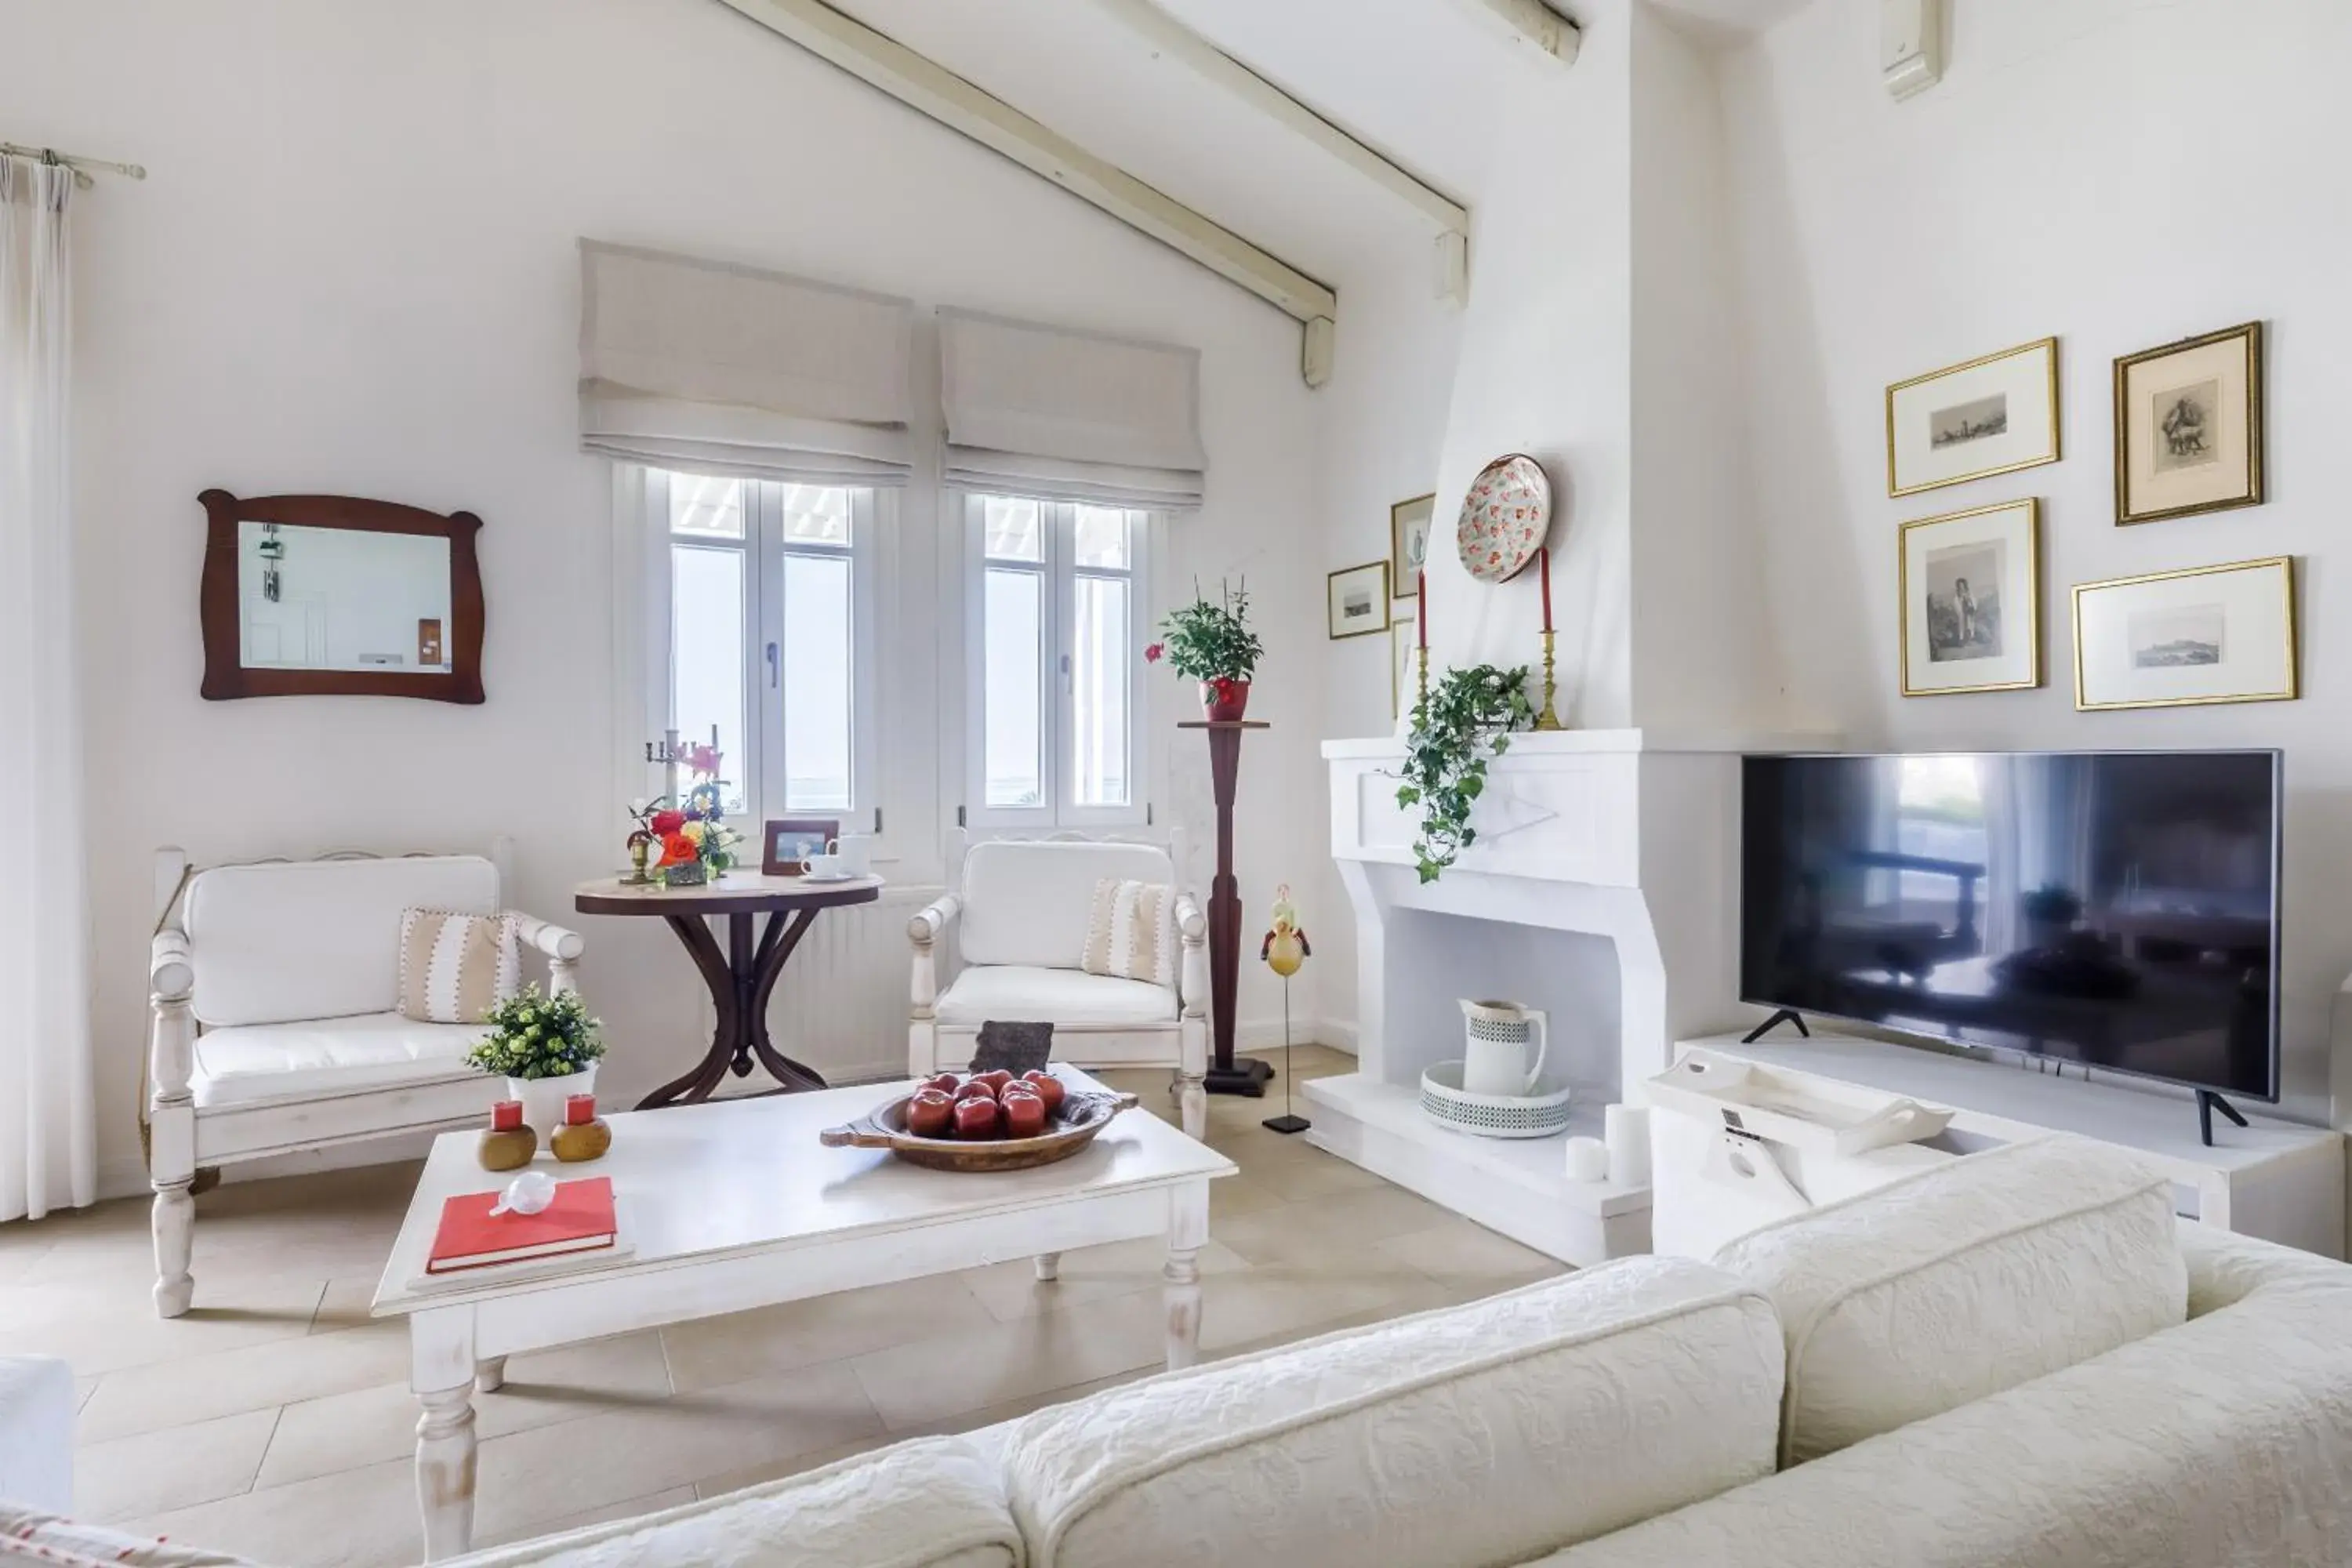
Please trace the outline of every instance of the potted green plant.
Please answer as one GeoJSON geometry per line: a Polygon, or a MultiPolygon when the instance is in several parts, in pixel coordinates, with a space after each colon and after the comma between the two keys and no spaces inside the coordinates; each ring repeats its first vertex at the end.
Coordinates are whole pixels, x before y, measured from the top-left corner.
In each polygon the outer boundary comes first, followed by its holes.
{"type": "Polygon", "coordinates": [[[1205,717],[1213,722],[1237,721],[1244,715],[1255,663],[1264,654],[1263,645],[1247,625],[1248,598],[1245,586],[1230,590],[1221,583],[1220,601],[1209,602],[1197,589],[1194,602],[1170,612],[1160,624],[1161,639],[1143,650],[1147,663],[1166,660],[1178,675],[1199,681],[1205,717]]]}
{"type": "Polygon", "coordinates": [[[483,1017],[488,1032],[467,1054],[468,1063],[482,1072],[505,1076],[508,1098],[522,1101],[525,1121],[538,1131],[544,1146],[562,1122],[566,1100],[571,1095],[593,1093],[597,1062],[605,1052],[600,1020],[590,1016],[579,994],[570,990],[544,995],[533,983],[491,1008],[483,1017]]]}
{"type": "Polygon", "coordinates": [[[1448,670],[1414,705],[1397,801],[1403,807],[1420,806],[1423,823],[1413,848],[1421,881],[1432,882],[1477,837],[1469,817],[1485,787],[1488,760],[1507,751],[1509,732],[1531,729],[1536,713],[1525,689],[1529,667],[1504,669],[1488,664],[1448,670]]]}

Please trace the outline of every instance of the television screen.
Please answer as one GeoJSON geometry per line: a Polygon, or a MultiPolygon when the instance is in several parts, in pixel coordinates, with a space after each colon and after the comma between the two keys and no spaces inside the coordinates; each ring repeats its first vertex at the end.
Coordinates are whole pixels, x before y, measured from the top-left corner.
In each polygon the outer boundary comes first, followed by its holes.
{"type": "Polygon", "coordinates": [[[1744,1001],[1859,1021],[1957,1043],[2003,1048],[2256,1099],[2277,1098],[2280,761],[2274,751],[1748,757],[1744,760],[1741,991],[1744,1001]]]}

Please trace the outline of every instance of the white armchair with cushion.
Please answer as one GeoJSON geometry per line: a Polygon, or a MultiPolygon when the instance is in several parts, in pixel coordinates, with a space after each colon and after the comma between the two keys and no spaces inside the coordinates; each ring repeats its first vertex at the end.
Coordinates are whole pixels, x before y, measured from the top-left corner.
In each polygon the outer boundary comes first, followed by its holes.
{"type": "Polygon", "coordinates": [[[575,932],[503,909],[500,864],[480,856],[339,858],[191,868],[184,852],[166,848],[158,854],[157,884],[164,908],[151,951],[150,1149],[158,1314],[170,1318],[187,1311],[193,1293],[194,1182],[198,1169],[480,1121],[503,1089],[463,1060],[483,1031],[478,1024],[422,1022],[400,1012],[403,917],[410,909],[510,918],[517,945],[547,960],[549,991],[572,990],[583,940],[575,932]]]}
{"type": "Polygon", "coordinates": [[[908,1066],[918,1079],[970,1063],[982,1022],[1052,1022],[1055,1058],[1085,1067],[1170,1067],[1183,1129],[1194,1138],[1204,1133],[1209,993],[1205,918],[1192,897],[1176,887],[1176,858],[1159,845],[1065,836],[1041,839],[990,839],[969,845],[948,892],[908,922],[913,952],[908,1066]],[[1169,933],[1176,944],[1167,984],[1087,972],[1083,966],[1096,889],[1104,880],[1171,888],[1169,933]]]}

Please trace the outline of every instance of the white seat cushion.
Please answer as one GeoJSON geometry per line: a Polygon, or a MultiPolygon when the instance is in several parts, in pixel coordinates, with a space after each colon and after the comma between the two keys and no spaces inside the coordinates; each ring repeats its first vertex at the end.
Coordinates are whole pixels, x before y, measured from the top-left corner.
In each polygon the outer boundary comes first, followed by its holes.
{"type": "Polygon", "coordinates": [[[1004,1500],[1002,1479],[992,1460],[960,1437],[914,1439],[796,1477],[654,1513],[455,1559],[454,1568],[635,1568],[641,1564],[727,1564],[738,1568],[1022,1568],[1023,1544],[1004,1500]]]}
{"type": "Polygon", "coordinates": [[[197,1037],[192,1088],[198,1107],[379,1088],[438,1079],[471,1071],[462,1058],[484,1033],[480,1026],[425,1024],[391,1012],[362,1016],[210,1029],[197,1037]]]}
{"type": "Polygon", "coordinates": [[[1155,845],[1113,842],[989,840],[971,846],[963,863],[962,911],[958,923],[958,949],[967,964],[1080,968],[1095,886],[1102,879],[1173,885],[1176,877],[1168,852],[1155,845]]]}
{"type": "Polygon", "coordinates": [[[1179,1015],[1177,992],[1144,982],[1089,974],[1075,969],[1054,969],[1019,965],[1001,965],[963,969],[936,1002],[936,1015],[942,1023],[973,1025],[989,1021],[1042,1021],[1068,1026],[1126,1026],[1161,1024],[1174,1026],[1179,1015]]]}
{"type": "Polygon", "coordinates": [[[1779,1328],[1762,1297],[1717,1270],[1687,1259],[1630,1258],[1502,1296],[1121,1387],[1014,1422],[1004,1441],[1008,1490],[1035,1568],[1173,1568],[1179,1564],[1411,1564],[1414,1568],[1483,1568],[1517,1563],[1771,1474],[1783,1362],[1779,1328]]]}
{"type": "Polygon", "coordinates": [[[2188,1275],[2175,1227],[2170,1179],[2162,1171],[2110,1147],[2071,1137],[2050,1137],[1968,1156],[1757,1231],[1720,1249],[1714,1261],[1768,1294],[1787,1334],[1787,1393],[1781,1446],[1784,1464],[1810,1459],[2081,1363],[2185,1321],[2188,1275]]]}
{"type": "Polygon", "coordinates": [[[212,1026],[273,1024],[387,1012],[397,1007],[402,917],[411,908],[492,915],[500,906],[496,866],[476,856],[277,863],[214,868],[198,873],[188,883],[184,921],[196,976],[192,1005],[198,1021],[212,1026]]]}

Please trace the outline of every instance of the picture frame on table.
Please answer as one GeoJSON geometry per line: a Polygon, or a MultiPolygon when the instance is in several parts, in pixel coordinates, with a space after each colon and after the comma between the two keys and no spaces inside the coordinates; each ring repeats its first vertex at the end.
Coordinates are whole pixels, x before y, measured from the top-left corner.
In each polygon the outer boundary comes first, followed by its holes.
{"type": "Polygon", "coordinates": [[[2030,689],[2042,683],[2039,500],[2029,498],[1909,521],[1898,530],[1900,687],[1905,697],[2030,689]]]}
{"type": "Polygon", "coordinates": [[[2280,556],[2077,584],[2073,588],[2076,709],[2089,710],[2295,700],[2300,694],[2293,556],[2280,556]]]}
{"type": "Polygon", "coordinates": [[[2262,504],[2263,498],[2263,325],[2256,321],[2119,358],[2114,362],[2115,521],[2125,526],[2262,504]]]}
{"type": "Polygon", "coordinates": [[[2057,339],[2050,336],[1889,385],[1885,395],[1888,496],[1897,497],[2059,461],[2061,455],[2057,339]]]}
{"type": "Polygon", "coordinates": [[[1330,640],[1382,633],[1391,626],[1390,560],[1385,558],[1327,574],[1327,613],[1330,640]]]}
{"type": "Polygon", "coordinates": [[[1433,492],[1392,504],[1391,508],[1391,588],[1392,597],[1402,601],[1414,598],[1433,522],[1435,496],[1433,492]]]}
{"type": "Polygon", "coordinates": [[[761,873],[767,876],[798,877],[805,874],[807,858],[826,852],[826,847],[839,837],[838,819],[790,818],[765,820],[761,835],[761,873]]]}

